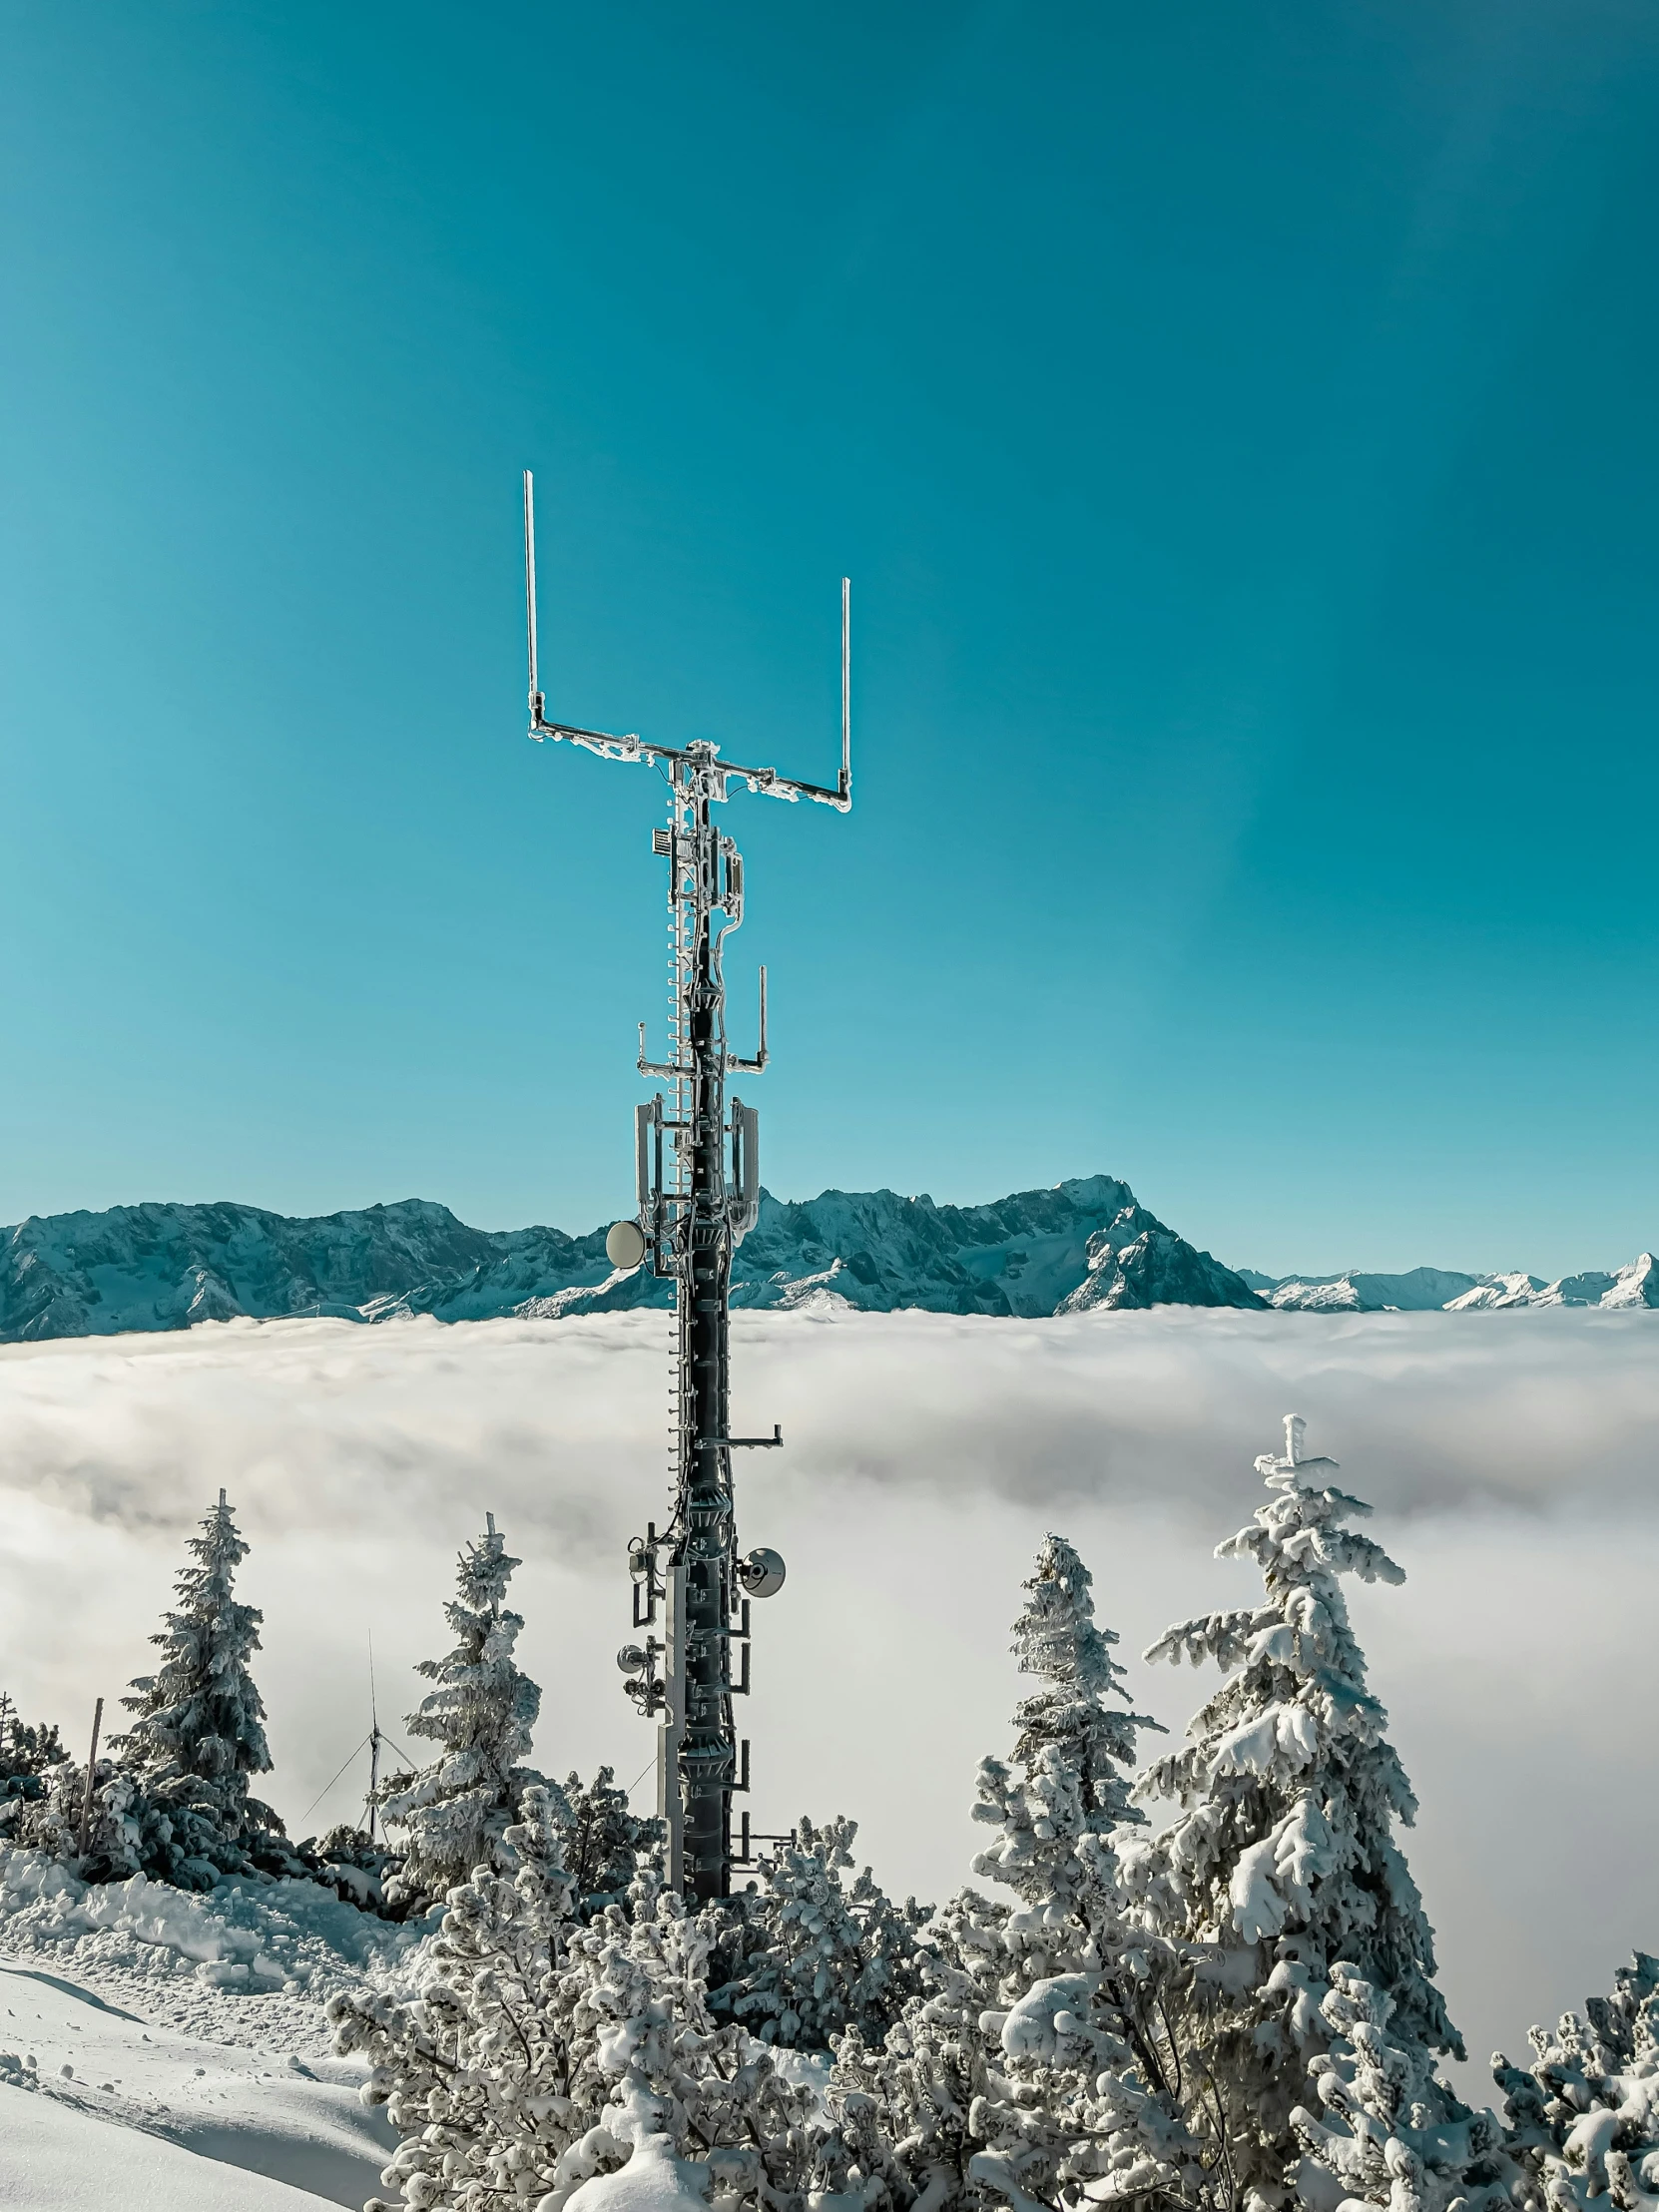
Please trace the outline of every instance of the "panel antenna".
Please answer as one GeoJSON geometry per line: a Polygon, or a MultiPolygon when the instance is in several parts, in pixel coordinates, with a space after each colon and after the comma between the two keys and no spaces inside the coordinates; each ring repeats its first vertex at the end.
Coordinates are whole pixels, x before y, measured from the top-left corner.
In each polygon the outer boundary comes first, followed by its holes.
{"type": "Polygon", "coordinates": [[[824,804],[846,814],[851,806],[849,583],[841,579],[841,758],[833,788],[724,762],[712,742],[670,746],[548,720],[538,669],[533,478],[523,478],[530,737],[570,742],[611,761],[657,763],[669,786],[668,826],[653,831],[653,850],[668,861],[670,998],[667,1057],[650,1060],[641,1024],[638,1072],[665,1086],[636,1110],[637,1215],[612,1226],[606,1248],[614,1268],[644,1266],[675,1283],[677,1330],[671,1379],[673,1502],[668,1525],[633,1540],[634,1627],[650,1633],[618,1654],[628,1692],[644,1714],[659,1718],[658,1810],[668,1829],[668,1882],[697,1904],[730,1894],[732,1867],[750,1863],[750,1816],[743,1815],[741,1850],[734,1852],[732,1797],[750,1790],[749,1744],[736,1736],[733,1699],[750,1690],[750,1603],[782,1587],[785,1562],[770,1548],[739,1553],[731,1454],[735,1448],[781,1446],[781,1428],[768,1437],[735,1437],[729,1432],[730,1281],[733,1254],[759,1215],[758,1113],[725,1090],[729,1072],[760,1073],[768,1063],[766,968],[760,968],[760,1037],[752,1059],[727,1049],[723,938],[743,922],[745,875],[735,841],[716,828],[711,811],[735,780],[762,796],[824,804]],[[742,1646],[742,1671],[734,1680],[732,1652],[742,1646]]]}

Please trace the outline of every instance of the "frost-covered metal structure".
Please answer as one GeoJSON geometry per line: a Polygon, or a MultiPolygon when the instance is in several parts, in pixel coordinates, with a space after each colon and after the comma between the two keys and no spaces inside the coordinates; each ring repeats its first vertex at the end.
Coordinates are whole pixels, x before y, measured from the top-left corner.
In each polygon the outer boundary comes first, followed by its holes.
{"type": "Polygon", "coordinates": [[[700,1903],[729,1893],[733,1865],[748,1861],[752,1830],[746,1814],[734,1849],[732,1797],[749,1789],[749,1745],[737,1736],[733,1700],[750,1689],[750,1601],[782,1587],[785,1565],[774,1551],[739,1549],[732,1454],[737,1448],[778,1446],[783,1437],[734,1437],[730,1431],[730,1272],[733,1253],[757,1218],[760,1192],[757,1112],[726,1089],[729,1074],[761,1071],[767,1064],[766,969],[761,967],[758,1050],[748,1059],[728,1048],[723,941],[744,919],[743,864],[734,840],[718,829],[713,814],[735,780],[761,795],[850,810],[849,585],[841,582],[841,761],[833,788],[724,762],[711,742],[674,747],[550,721],[538,676],[533,480],[524,472],[530,737],[571,742],[609,761],[656,764],[668,786],[668,824],[653,832],[653,849],[668,862],[669,1020],[667,1054],[652,1061],[641,1023],[638,1070],[664,1085],[636,1113],[637,1215],[613,1227],[606,1246],[614,1266],[647,1265],[676,1284],[676,1335],[670,1387],[674,1496],[669,1522],[630,1545],[635,1626],[648,1634],[618,1654],[640,1711],[659,1719],[659,1812],[667,1824],[670,1883],[700,1903]]]}

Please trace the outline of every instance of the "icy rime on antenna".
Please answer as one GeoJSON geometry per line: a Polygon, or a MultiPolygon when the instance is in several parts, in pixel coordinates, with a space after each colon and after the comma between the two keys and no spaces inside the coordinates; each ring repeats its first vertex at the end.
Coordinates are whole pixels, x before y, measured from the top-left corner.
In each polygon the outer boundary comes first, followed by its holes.
{"type": "Polygon", "coordinates": [[[670,1049],[662,1062],[649,1061],[641,1023],[639,1071],[669,1086],[635,1111],[639,1214],[610,1231],[606,1251],[616,1267],[650,1264],[655,1275],[675,1280],[677,1327],[671,1385],[674,1503],[669,1525],[631,1543],[635,1628],[663,1629],[619,1653],[628,1692],[646,1716],[659,1716],[659,1812],[667,1826],[670,1884],[699,1903],[729,1894],[733,1866],[750,1863],[752,1835],[746,1812],[738,1851],[732,1843],[732,1799],[749,1789],[749,1743],[736,1738],[733,1699],[750,1688],[750,1601],[782,1587],[785,1563],[765,1547],[739,1556],[731,1456],[734,1448],[780,1446],[781,1428],[768,1438],[733,1437],[729,1431],[729,1291],[732,1254],[756,1220],[760,1196],[757,1112],[725,1092],[728,1072],[760,1072],[767,1064],[765,966],[760,970],[760,1031],[756,1057],[744,1060],[727,1049],[722,943],[743,917],[743,867],[734,840],[716,829],[710,813],[736,778],[765,796],[850,809],[848,584],[841,582],[841,766],[833,789],[722,762],[711,742],[675,748],[549,721],[538,683],[533,482],[524,472],[524,509],[531,738],[569,741],[611,761],[657,763],[669,786],[669,824],[653,832],[653,849],[669,861],[670,1049]],[[742,1672],[733,1679],[732,1651],[742,1644],[742,1672]]]}

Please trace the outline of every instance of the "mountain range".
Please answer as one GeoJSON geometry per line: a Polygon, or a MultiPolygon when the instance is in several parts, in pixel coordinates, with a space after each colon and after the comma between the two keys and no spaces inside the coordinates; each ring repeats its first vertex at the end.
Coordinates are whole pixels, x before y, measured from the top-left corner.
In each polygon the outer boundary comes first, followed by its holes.
{"type": "MultiPolygon", "coordinates": [[[[546,1226],[496,1232],[473,1229],[431,1201],[411,1200],[313,1218],[291,1218],[237,1203],[153,1203],[35,1218],[0,1232],[0,1343],[188,1328],[197,1322],[318,1314],[369,1323],[420,1313],[448,1321],[593,1313],[672,1304],[671,1283],[609,1267],[602,1228],[580,1237],[546,1226]]],[[[735,1307],[784,1308],[825,1301],[865,1311],[921,1310],[1023,1317],[1172,1305],[1341,1312],[1552,1306],[1659,1307],[1659,1271],[1648,1254],[1620,1270],[1545,1281],[1527,1274],[1479,1276],[1422,1268],[1405,1273],[1274,1277],[1226,1267],[1147,1212],[1124,1182],[1099,1174],[965,1208],[882,1191],[782,1202],[763,1192],[758,1222],[734,1258],[732,1296],[735,1307]]]]}
{"type": "Polygon", "coordinates": [[[1394,1275],[1352,1271],[1332,1277],[1268,1277],[1247,1268],[1238,1274],[1268,1304],[1280,1310],[1339,1312],[1446,1310],[1451,1312],[1543,1307],[1659,1308],[1659,1269],[1652,1254],[1643,1254],[1614,1272],[1590,1271],[1550,1281],[1523,1273],[1478,1276],[1424,1267],[1394,1275]]]}
{"type": "MultiPolygon", "coordinates": [[[[672,1304],[672,1284],[643,1270],[619,1274],[605,1260],[603,1228],[576,1238],[550,1226],[494,1233],[467,1227],[441,1204],[412,1200],[301,1220],[238,1204],[151,1204],[33,1218],[6,1231],[0,1263],[0,1343],[174,1329],[204,1321],[319,1314],[370,1322],[417,1313],[451,1321],[609,1311],[672,1304]]],[[[1262,1303],[1239,1276],[1191,1245],[1141,1207],[1128,1185],[1101,1174],[975,1207],[938,1206],[928,1197],[830,1191],[807,1203],[784,1203],[763,1192],[758,1221],[735,1257],[732,1302],[746,1308],[792,1307],[819,1297],[870,1312],[903,1308],[1023,1316],[1165,1304],[1254,1307],[1262,1303]]]]}

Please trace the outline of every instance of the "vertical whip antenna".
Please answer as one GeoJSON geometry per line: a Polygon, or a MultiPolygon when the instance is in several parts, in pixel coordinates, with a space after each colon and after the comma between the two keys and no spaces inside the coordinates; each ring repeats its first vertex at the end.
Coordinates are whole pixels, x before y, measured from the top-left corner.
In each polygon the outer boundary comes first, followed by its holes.
{"type": "Polygon", "coordinates": [[[523,473],[524,541],[525,557],[529,710],[532,727],[543,720],[543,697],[538,685],[537,599],[535,567],[535,537],[532,471],[525,469],[523,473]]]}
{"type": "Polygon", "coordinates": [[[849,626],[849,579],[843,577],[841,581],[841,764],[838,785],[840,799],[847,806],[850,802],[850,649],[849,626]]]}
{"type": "Polygon", "coordinates": [[[370,1772],[367,1798],[367,1834],[371,1845],[375,1842],[378,1805],[378,1787],[379,1753],[381,1738],[377,1718],[377,1700],[371,1630],[368,1635],[368,1661],[371,1697],[370,1772]]]}

